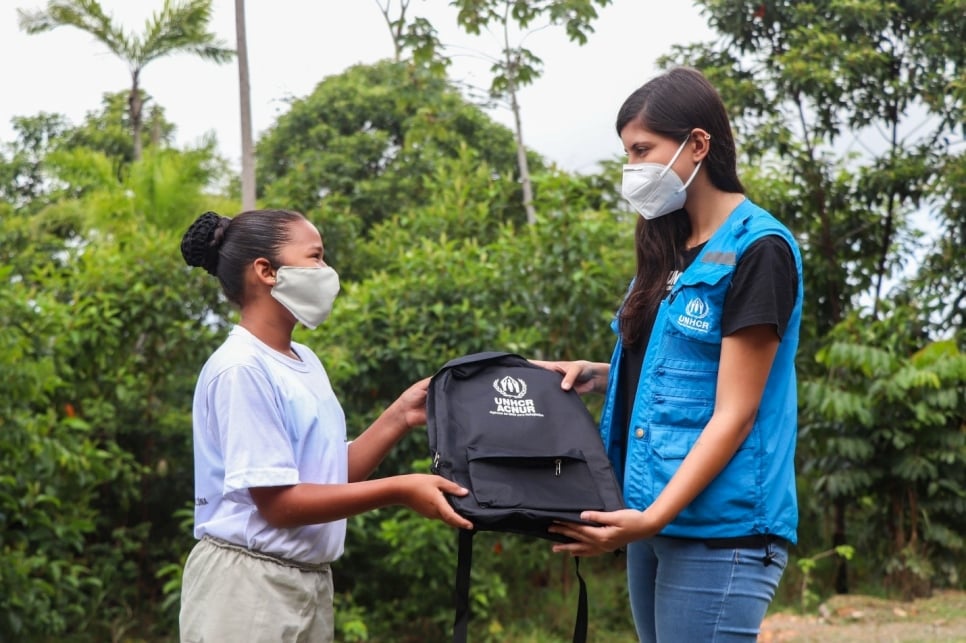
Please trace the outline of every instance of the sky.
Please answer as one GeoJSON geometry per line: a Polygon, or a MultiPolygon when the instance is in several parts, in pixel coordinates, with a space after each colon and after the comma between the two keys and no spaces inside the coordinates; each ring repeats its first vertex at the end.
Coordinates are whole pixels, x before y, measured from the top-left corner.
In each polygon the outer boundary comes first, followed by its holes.
{"type": "MultiPolygon", "coordinates": [[[[530,34],[524,43],[545,62],[543,75],[520,93],[524,143],[567,171],[593,171],[598,161],[617,157],[623,151],[613,127],[616,112],[626,96],[658,72],[654,62],[674,45],[709,40],[713,35],[695,5],[681,1],[659,3],[653,0],[615,0],[602,10],[586,45],[569,42],[560,27],[552,27],[530,34]]],[[[376,0],[246,0],[246,16],[253,127],[256,139],[288,108],[289,100],[309,95],[319,82],[358,63],[371,63],[393,56],[391,37],[376,0]]],[[[47,0],[1,0],[0,5],[0,144],[14,140],[11,118],[47,112],[64,114],[72,124],[79,124],[88,112],[99,110],[103,93],[126,90],[131,83],[128,67],[91,36],[73,27],[60,27],[42,34],[28,35],[19,29],[16,9],[43,9],[47,0]]],[[[214,133],[220,153],[236,168],[240,165],[240,128],[237,63],[219,65],[182,53],[150,62],[141,73],[141,86],[165,109],[167,119],[176,126],[175,143],[180,147],[197,144],[205,134],[214,133]]],[[[427,17],[435,26],[453,59],[449,77],[484,89],[489,83],[487,56],[500,52],[496,33],[471,39],[457,28],[455,11],[446,0],[411,0],[409,15],[427,17]]],[[[163,0],[101,0],[101,5],[126,31],[140,34],[148,17],[162,6],[163,0]]],[[[229,47],[235,48],[234,0],[215,0],[211,29],[229,47]]],[[[496,120],[510,127],[512,120],[508,109],[486,110],[496,120]]]]}

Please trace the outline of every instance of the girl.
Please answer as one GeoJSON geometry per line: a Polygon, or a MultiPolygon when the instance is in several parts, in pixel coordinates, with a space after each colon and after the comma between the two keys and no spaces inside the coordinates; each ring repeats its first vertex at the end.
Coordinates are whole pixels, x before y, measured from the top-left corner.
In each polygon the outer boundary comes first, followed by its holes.
{"type": "Polygon", "coordinates": [[[555,545],[553,550],[584,556],[627,547],[628,584],[634,619],[640,641],[754,641],[786,564],[788,545],[796,542],[797,514],[794,459],[797,425],[795,359],[803,297],[801,258],[793,235],[772,216],[746,198],[736,171],[736,151],[726,110],[715,89],[696,69],[676,68],[648,82],[627,99],[618,113],[617,130],[629,159],[623,170],[622,194],[640,215],[636,230],[637,272],[612,325],[618,337],[610,363],[540,362],[564,374],[563,388],[606,394],[600,430],[623,488],[627,509],[611,513],[585,512],[582,517],[599,525],[561,524],[550,529],[577,542],[555,545]]]}
{"type": "Polygon", "coordinates": [[[339,289],[338,275],[325,262],[320,232],[299,213],[287,211],[248,211],[231,219],[209,212],[200,216],[185,233],[180,247],[186,262],[218,277],[226,297],[240,308],[240,321],[201,369],[193,404],[196,504],[194,534],[199,540],[188,557],[182,579],[181,641],[332,641],[334,629],[331,563],[342,554],[347,517],[379,507],[398,503],[455,527],[472,528],[472,524],[455,513],[443,494],[465,495],[464,489],[435,475],[405,475],[366,481],[391,447],[414,427],[424,424],[427,378],[412,385],[357,439],[348,442],[344,415],[318,357],[304,345],[291,341],[296,322],[313,329],[325,320],[339,289]]]}

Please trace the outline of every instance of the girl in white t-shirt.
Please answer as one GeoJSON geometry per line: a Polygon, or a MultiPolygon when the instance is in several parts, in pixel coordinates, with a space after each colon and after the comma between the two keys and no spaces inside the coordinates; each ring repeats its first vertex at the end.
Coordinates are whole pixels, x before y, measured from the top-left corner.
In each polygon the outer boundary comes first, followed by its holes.
{"type": "Polygon", "coordinates": [[[428,378],[411,385],[351,444],[347,439],[344,415],[321,362],[309,348],[291,340],[296,322],[313,329],[327,317],[339,288],[338,276],[323,260],[323,245],[318,229],[300,214],[292,211],[260,210],[228,218],[209,212],[202,215],[186,231],[180,247],[186,262],[217,276],[228,299],[240,308],[240,320],[201,370],[192,404],[195,471],[195,535],[199,540],[189,555],[183,575],[180,622],[181,641],[332,641],[334,627],[330,563],[342,554],[347,516],[397,503],[458,528],[472,528],[472,524],[455,513],[443,494],[465,495],[468,491],[438,476],[416,474],[366,480],[393,445],[415,427],[424,424],[428,378]]]}

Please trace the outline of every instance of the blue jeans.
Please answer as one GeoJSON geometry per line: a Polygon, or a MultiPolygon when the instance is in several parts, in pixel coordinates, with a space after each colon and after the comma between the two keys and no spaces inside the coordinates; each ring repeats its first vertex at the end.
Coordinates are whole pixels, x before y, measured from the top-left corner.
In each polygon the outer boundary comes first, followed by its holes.
{"type": "Polygon", "coordinates": [[[761,622],[774,595],[788,559],[787,544],[783,540],[752,547],[711,548],[702,541],[658,536],[627,545],[628,586],[632,611],[639,640],[645,643],[697,643],[734,641],[753,642],[757,640],[761,622]],[[763,562],[769,553],[771,559],[768,565],[763,562]]]}

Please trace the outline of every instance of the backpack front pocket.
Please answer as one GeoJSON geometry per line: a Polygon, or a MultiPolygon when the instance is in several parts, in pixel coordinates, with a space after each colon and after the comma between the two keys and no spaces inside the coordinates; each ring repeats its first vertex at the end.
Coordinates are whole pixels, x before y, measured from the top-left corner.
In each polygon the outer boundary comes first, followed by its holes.
{"type": "Polygon", "coordinates": [[[550,511],[578,512],[584,510],[603,510],[604,506],[597,492],[594,480],[583,453],[578,450],[570,450],[559,455],[527,454],[516,450],[509,452],[480,449],[475,447],[467,447],[467,458],[471,489],[480,507],[503,508],[522,508],[550,511]]]}

